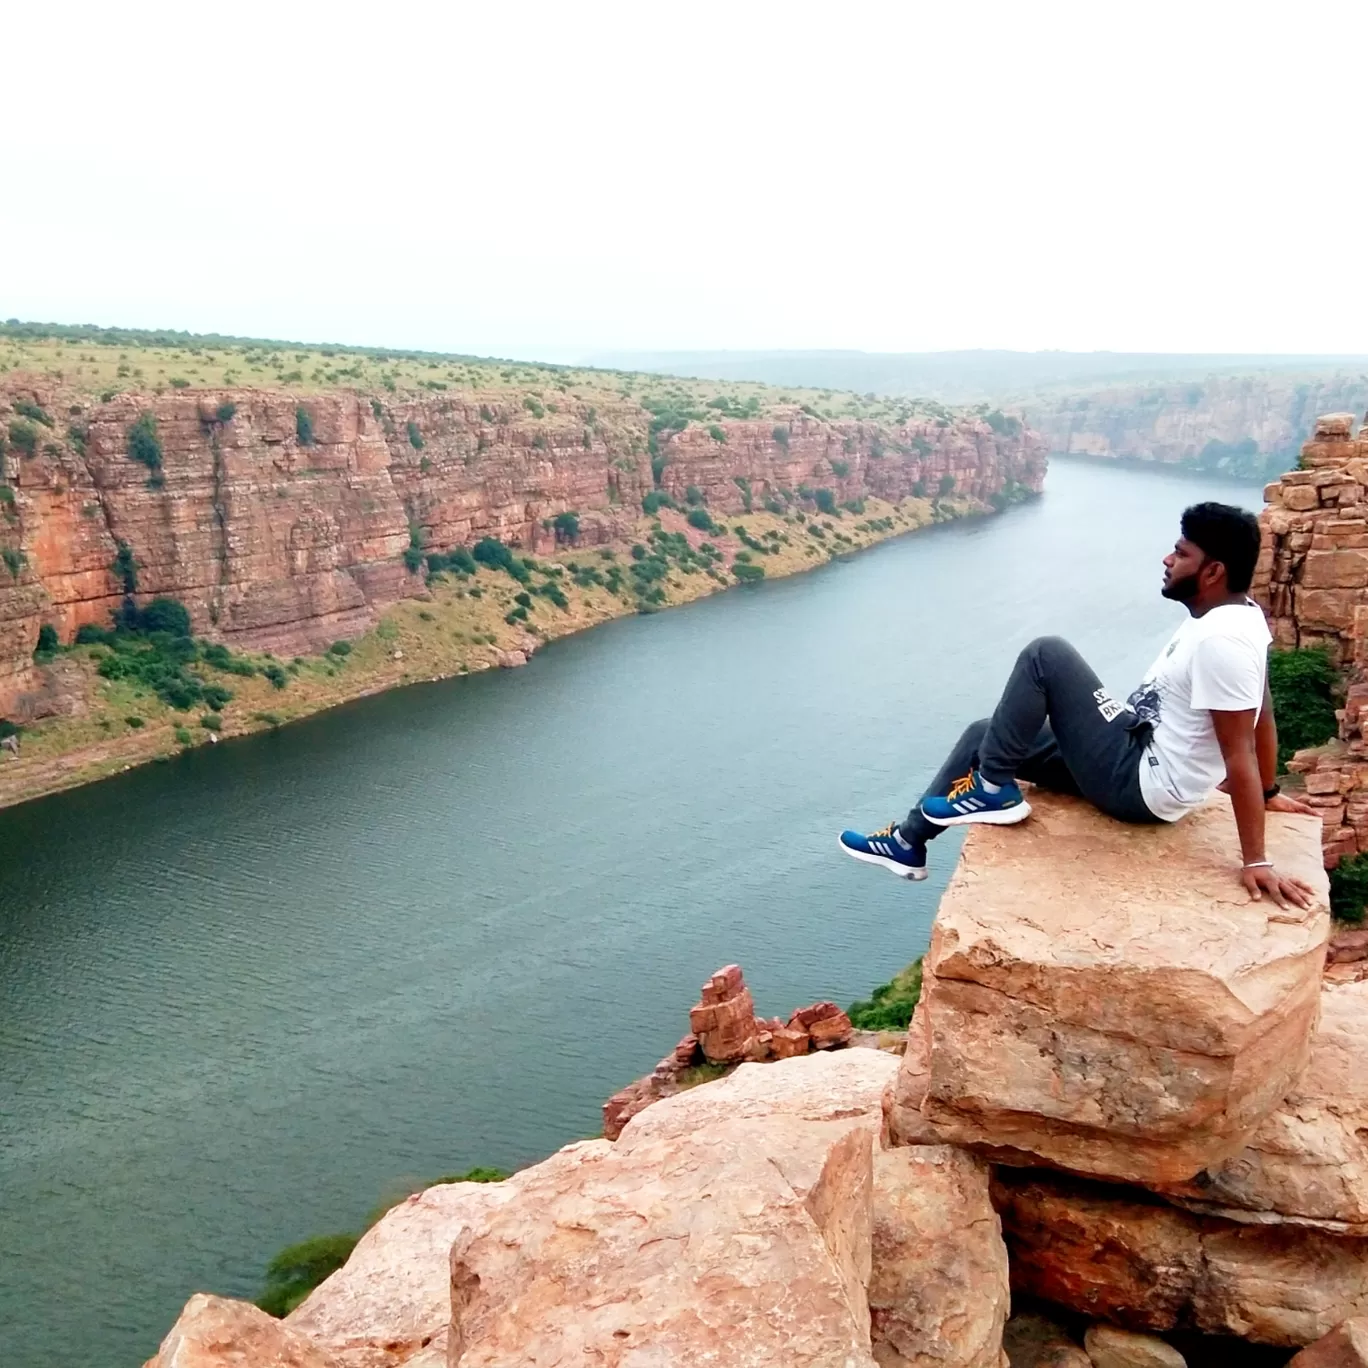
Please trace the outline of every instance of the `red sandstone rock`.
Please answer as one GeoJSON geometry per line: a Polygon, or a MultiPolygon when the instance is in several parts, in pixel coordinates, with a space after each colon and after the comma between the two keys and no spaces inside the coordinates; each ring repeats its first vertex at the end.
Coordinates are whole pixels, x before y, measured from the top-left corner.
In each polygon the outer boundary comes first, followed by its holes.
{"type": "Polygon", "coordinates": [[[1346,1321],[1295,1356],[1288,1364],[1288,1368],[1368,1368],[1368,1318],[1354,1318],[1346,1321]]]}
{"type": "Polygon", "coordinates": [[[1356,429],[1353,414],[1332,414],[1317,420],[1314,436],[1303,446],[1302,469],[1289,472],[1265,491],[1268,504],[1262,517],[1264,543],[1251,592],[1267,611],[1276,644],[1280,646],[1325,646],[1347,673],[1348,690],[1340,725],[1340,743],[1323,750],[1299,753],[1289,768],[1305,774],[1309,801],[1321,811],[1324,823],[1323,844],[1327,868],[1333,868],[1342,857],[1368,851],[1368,744],[1363,733],[1363,712],[1368,699],[1368,500],[1368,428],[1356,429]]]}
{"type": "Polygon", "coordinates": [[[344,1267],[325,1280],[286,1319],[286,1325],[329,1353],[344,1368],[445,1368],[450,1324],[449,1253],[453,1241],[491,1208],[509,1200],[513,1190],[500,1183],[458,1183],[435,1186],[396,1205],[363,1235],[344,1267]]]}
{"type": "Polygon", "coordinates": [[[883,1152],[875,1155],[872,1266],[869,1290],[873,1351],[880,1368],[1005,1368],[1002,1340],[1009,1302],[1008,1262],[999,1221],[990,1204],[987,1165],[967,1152],[948,1146],[924,1146],[883,1152]]]}
{"type": "Polygon", "coordinates": [[[162,1342],[158,1353],[143,1368],[341,1368],[338,1360],[295,1329],[248,1303],[204,1294],[192,1295],[171,1331],[162,1342]]]}
{"type": "Polygon", "coordinates": [[[974,827],[937,915],[902,1072],[907,1076],[890,1099],[889,1131],[897,1142],[931,1139],[970,1145],[1017,1162],[1046,1162],[1077,1171],[1135,1183],[1181,1183],[1240,1149],[1281,1101],[1306,1065],[1319,1005],[1324,946],[1329,933],[1326,883],[1310,818],[1270,815],[1266,839],[1273,858],[1319,890],[1312,911],[1281,911],[1247,900],[1231,872],[1238,840],[1228,802],[1220,798],[1174,825],[1138,828],[1111,821],[1081,800],[1037,792],[1031,822],[1016,828],[974,827]]]}
{"type": "Polygon", "coordinates": [[[993,1199],[1001,1215],[1011,1261],[1013,1293],[1043,1298],[1089,1316],[1137,1330],[1165,1333],[1182,1328],[1290,1347],[1309,1344],[1349,1317],[1368,1313],[1368,1242],[1292,1226],[1251,1226],[1192,1214],[1130,1190],[1043,1172],[1001,1167],[993,1178],[993,1199]]]}
{"type": "Polygon", "coordinates": [[[746,1058],[757,1033],[753,1001],[738,965],[730,965],[717,972],[701,990],[701,1000],[690,1012],[690,1030],[697,1036],[701,1051],[707,1060],[720,1063],[735,1062],[746,1058]]]}
{"type": "Polygon", "coordinates": [[[853,1028],[847,1016],[835,1003],[824,1001],[796,1010],[788,1022],[789,1029],[801,1029],[809,1035],[813,1049],[827,1049],[845,1046],[850,1042],[853,1032],[853,1028]]]}
{"type": "Polygon", "coordinates": [[[619,1368],[655,1362],[677,1368],[742,1368],[771,1363],[791,1368],[872,1368],[865,1283],[869,1275],[872,1168],[870,1131],[777,1118],[726,1121],[680,1137],[649,1138],[629,1148],[600,1141],[580,1144],[517,1176],[517,1197],[459,1236],[451,1253],[452,1325],[450,1368],[510,1368],[515,1365],[590,1364],[619,1368]]]}
{"type": "Polygon", "coordinates": [[[1368,928],[1336,931],[1331,937],[1327,953],[1327,962],[1331,964],[1339,964],[1356,962],[1368,959],[1368,928]]]}

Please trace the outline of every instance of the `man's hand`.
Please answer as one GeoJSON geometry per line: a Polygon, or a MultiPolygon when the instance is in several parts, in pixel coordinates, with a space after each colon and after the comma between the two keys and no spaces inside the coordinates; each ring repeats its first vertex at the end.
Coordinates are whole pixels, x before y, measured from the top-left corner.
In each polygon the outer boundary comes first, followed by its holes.
{"type": "Polygon", "coordinates": [[[1317,810],[1305,802],[1290,795],[1280,793],[1267,800],[1265,804],[1265,810],[1271,812],[1284,812],[1306,815],[1319,816],[1317,810]]]}
{"type": "Polygon", "coordinates": [[[1286,908],[1289,903],[1301,909],[1307,909],[1313,904],[1315,893],[1309,886],[1299,879],[1281,875],[1270,865],[1241,869],[1241,880],[1252,901],[1259,901],[1266,894],[1273,899],[1280,908],[1286,908]]]}

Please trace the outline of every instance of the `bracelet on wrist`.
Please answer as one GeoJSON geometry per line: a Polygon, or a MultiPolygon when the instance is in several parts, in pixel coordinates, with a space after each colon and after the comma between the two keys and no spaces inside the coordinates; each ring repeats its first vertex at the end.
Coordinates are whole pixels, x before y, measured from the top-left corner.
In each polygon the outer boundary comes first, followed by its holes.
{"type": "Polygon", "coordinates": [[[1279,783],[1276,782],[1265,790],[1263,796],[1266,803],[1281,793],[1281,788],[1279,783]]]}
{"type": "Polygon", "coordinates": [[[1270,860],[1263,860],[1259,861],[1245,863],[1243,866],[1244,869],[1264,868],[1272,868],[1274,862],[1270,860]]]}

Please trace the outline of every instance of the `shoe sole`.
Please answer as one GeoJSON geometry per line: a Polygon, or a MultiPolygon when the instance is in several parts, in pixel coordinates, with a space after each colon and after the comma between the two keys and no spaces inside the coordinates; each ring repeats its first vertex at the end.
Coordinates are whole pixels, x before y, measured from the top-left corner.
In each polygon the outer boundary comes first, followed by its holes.
{"type": "Polygon", "coordinates": [[[1028,801],[1024,801],[1010,808],[998,810],[987,810],[946,818],[932,817],[923,810],[921,815],[934,824],[941,827],[972,824],[1010,825],[1018,823],[1029,817],[1031,809],[1028,801]]]}
{"type": "Polygon", "coordinates": [[[910,868],[886,857],[875,854],[856,851],[846,846],[838,839],[838,847],[849,856],[857,860],[884,868],[907,881],[924,881],[928,876],[927,867],[910,868]]]}

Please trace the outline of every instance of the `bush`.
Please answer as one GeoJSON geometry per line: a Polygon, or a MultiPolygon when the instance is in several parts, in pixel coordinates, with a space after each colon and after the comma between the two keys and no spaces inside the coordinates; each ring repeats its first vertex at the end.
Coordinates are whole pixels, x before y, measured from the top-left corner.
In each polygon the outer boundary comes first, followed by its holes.
{"type": "Polygon", "coordinates": [[[142,729],[145,725],[145,719],[137,715],[131,715],[124,718],[126,726],[132,729],[142,729]]]}
{"type": "Polygon", "coordinates": [[[55,426],[52,417],[40,406],[34,402],[21,398],[17,398],[12,401],[12,406],[15,412],[25,418],[41,424],[49,428],[55,426]]]}
{"type": "Polygon", "coordinates": [[[580,525],[578,516],[575,512],[568,511],[557,514],[552,523],[558,541],[573,542],[579,537],[580,525]]]}
{"type": "Polygon", "coordinates": [[[1292,649],[1275,649],[1270,652],[1268,678],[1278,733],[1278,761],[1280,770],[1297,750],[1322,744],[1337,735],[1338,725],[1334,714],[1339,680],[1327,651],[1322,646],[1292,649]]]}
{"type": "Polygon", "coordinates": [[[287,686],[288,677],[283,667],[273,662],[263,668],[262,673],[275,689],[282,690],[287,686]]]}
{"type": "Polygon", "coordinates": [[[232,692],[220,685],[214,684],[205,684],[202,688],[202,698],[205,705],[215,713],[220,713],[233,698],[232,692]]]}
{"type": "Polygon", "coordinates": [[[157,433],[156,420],[150,412],[143,412],[129,428],[127,451],[130,458],[144,465],[155,474],[162,467],[162,447],[157,433]]]}
{"type": "Polygon", "coordinates": [[[313,1237],[283,1250],[268,1264],[265,1287],[256,1303],[259,1308],[275,1317],[283,1317],[298,1306],[315,1287],[346,1263],[359,1238],[348,1233],[313,1237]]]}
{"type": "Polygon", "coordinates": [[[352,642],[343,639],[339,639],[331,644],[328,648],[327,654],[340,658],[348,656],[352,650],[352,642]]]}
{"type": "Polygon", "coordinates": [[[13,488],[7,484],[0,483],[0,504],[6,505],[6,508],[13,508],[16,504],[16,498],[13,488]]]}
{"type": "Polygon", "coordinates": [[[308,411],[302,406],[296,406],[296,432],[297,440],[301,446],[309,447],[315,444],[314,426],[312,418],[308,411]]]}
{"type": "Polygon", "coordinates": [[[55,627],[49,623],[43,623],[40,628],[34,655],[35,660],[51,658],[58,651],[60,643],[55,627]]]}
{"type": "Polygon", "coordinates": [[[221,730],[223,723],[222,717],[217,712],[201,715],[200,722],[201,727],[212,732],[217,732],[221,730]]]}
{"type": "Polygon", "coordinates": [[[485,537],[475,544],[471,553],[474,560],[491,568],[502,569],[518,582],[525,584],[530,580],[530,573],[525,565],[513,555],[511,549],[497,538],[485,537]]]}
{"type": "Polygon", "coordinates": [[[191,634],[191,621],[188,611],[180,601],[165,597],[156,597],[137,613],[136,629],[149,634],[161,632],[174,636],[188,638],[191,634]]]}
{"type": "Polygon", "coordinates": [[[705,502],[703,494],[700,488],[695,485],[688,485],[685,491],[685,498],[686,504],[692,507],[702,506],[705,502]]]}
{"type": "Polygon", "coordinates": [[[687,523],[693,528],[713,534],[720,534],[720,530],[714,522],[711,516],[705,508],[695,507],[689,510],[686,516],[687,523]]]}
{"type": "Polygon", "coordinates": [[[221,423],[225,424],[232,421],[236,413],[236,405],[231,401],[225,401],[219,403],[216,413],[217,420],[221,423]]]}
{"type": "Polygon", "coordinates": [[[772,430],[772,437],[783,449],[787,450],[789,445],[790,431],[788,427],[783,425],[776,425],[772,430]]]}
{"type": "Polygon", "coordinates": [[[114,637],[113,631],[88,622],[78,627],[75,637],[76,645],[99,644],[110,645],[114,637]]]}
{"type": "Polygon", "coordinates": [[[408,420],[406,427],[408,439],[412,448],[416,450],[422,449],[424,445],[424,441],[417,423],[413,420],[408,420]]]}
{"type": "Polygon", "coordinates": [[[954,475],[948,473],[943,475],[940,479],[938,487],[938,496],[944,497],[950,494],[954,491],[956,484],[956,479],[954,475]]]}
{"type": "Polygon", "coordinates": [[[7,547],[0,551],[0,558],[8,569],[12,578],[17,580],[26,563],[26,558],[23,552],[16,549],[7,547]]]}
{"type": "Polygon", "coordinates": [[[8,435],[10,444],[24,456],[31,457],[36,454],[39,435],[37,429],[30,423],[20,418],[9,422],[8,435]]]}
{"type": "Polygon", "coordinates": [[[1341,859],[1336,867],[1330,874],[1330,902],[1333,917],[1342,922],[1359,925],[1364,919],[1365,907],[1368,903],[1368,855],[1360,854],[1341,859]]]}
{"type": "Polygon", "coordinates": [[[177,743],[183,746],[187,746],[191,745],[193,739],[191,733],[184,727],[178,726],[174,732],[174,737],[177,743]]]}
{"type": "Polygon", "coordinates": [[[727,443],[727,435],[724,429],[720,425],[714,424],[710,424],[707,430],[710,437],[715,441],[719,443],[727,443]]]}
{"type": "Polygon", "coordinates": [[[738,582],[746,583],[759,581],[765,577],[765,571],[763,567],[748,561],[744,562],[738,559],[733,565],[732,572],[738,582]]]}
{"type": "Polygon", "coordinates": [[[532,600],[530,594],[524,590],[515,595],[514,599],[514,603],[525,608],[530,608],[532,605],[532,600]]]}
{"type": "Polygon", "coordinates": [[[909,1023],[920,996],[922,981],[922,960],[918,959],[901,971],[889,982],[874,988],[870,999],[853,1002],[847,1013],[854,1027],[863,1030],[905,1030],[909,1023]]]}
{"type": "Polygon", "coordinates": [[[644,496],[642,502],[643,511],[649,515],[655,515],[661,507],[675,508],[674,501],[668,493],[660,490],[653,490],[644,496]]]}
{"type": "Polygon", "coordinates": [[[815,490],[812,496],[819,510],[829,516],[839,516],[834,492],[828,488],[824,487],[815,490]]]}
{"type": "Polygon", "coordinates": [[[850,466],[848,462],[839,460],[833,460],[829,463],[835,476],[840,479],[846,478],[850,472],[850,466]]]}

